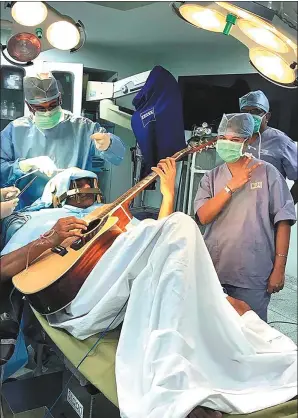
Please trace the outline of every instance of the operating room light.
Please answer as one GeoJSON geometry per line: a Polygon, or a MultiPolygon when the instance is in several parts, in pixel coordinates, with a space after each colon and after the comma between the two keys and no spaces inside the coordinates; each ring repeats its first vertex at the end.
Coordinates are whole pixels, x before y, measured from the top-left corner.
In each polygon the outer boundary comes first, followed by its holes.
{"type": "Polygon", "coordinates": [[[203,7],[199,5],[195,4],[184,4],[178,9],[183,18],[192,24],[200,28],[211,31],[216,32],[223,32],[226,24],[226,20],[224,16],[220,13],[218,11],[203,7]]]}
{"type": "Polygon", "coordinates": [[[239,17],[244,19],[249,20],[253,18],[252,14],[245,11],[233,5],[226,2],[216,2],[218,5],[224,8],[230,12],[231,13],[239,17]]]}
{"type": "Polygon", "coordinates": [[[7,47],[10,56],[20,62],[27,62],[32,60],[36,58],[40,54],[41,48],[41,43],[39,39],[35,35],[28,33],[20,33],[13,36],[8,40],[7,47]]]}
{"type": "Polygon", "coordinates": [[[25,26],[35,26],[43,22],[46,18],[48,13],[46,5],[42,2],[36,1],[38,2],[31,2],[17,1],[12,7],[12,11],[11,11],[13,19],[18,23],[25,26]]]}
{"type": "Polygon", "coordinates": [[[291,68],[287,62],[283,60],[280,56],[274,53],[263,48],[252,48],[249,53],[250,59],[252,63],[260,73],[278,83],[285,84],[292,84],[295,80],[295,71],[291,68]]]}
{"type": "Polygon", "coordinates": [[[238,26],[244,34],[257,43],[276,52],[283,53],[288,52],[288,47],[286,43],[275,34],[266,28],[258,26],[251,22],[241,19],[238,22],[238,26]]]}
{"type": "Polygon", "coordinates": [[[69,50],[77,46],[80,40],[80,34],[78,28],[73,24],[67,21],[59,21],[50,25],[47,31],[46,35],[49,42],[53,47],[62,50],[69,50]]]}

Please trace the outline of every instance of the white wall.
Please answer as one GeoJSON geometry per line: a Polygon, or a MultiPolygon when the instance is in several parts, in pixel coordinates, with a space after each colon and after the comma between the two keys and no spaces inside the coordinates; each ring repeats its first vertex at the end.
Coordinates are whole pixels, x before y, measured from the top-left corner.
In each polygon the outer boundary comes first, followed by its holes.
{"type": "MultiPolygon", "coordinates": [[[[187,46],[183,45],[176,45],[175,47],[165,48],[160,51],[155,51],[154,58],[154,63],[162,65],[172,73],[176,77],[184,75],[202,75],[225,74],[231,74],[255,72],[253,68],[249,63],[248,53],[248,49],[242,44],[234,38],[227,36],[223,46],[217,46],[216,43],[200,43],[187,46]]],[[[226,36],[218,34],[218,36],[226,36]]]]}
{"type": "Polygon", "coordinates": [[[54,61],[76,63],[82,63],[86,67],[115,71],[119,73],[119,78],[123,78],[138,72],[147,70],[148,61],[145,54],[140,53],[136,53],[132,50],[119,48],[105,47],[101,46],[98,44],[86,44],[81,50],[76,53],[72,53],[55,50],[50,50],[40,54],[39,59],[44,59],[50,61],[54,61]]]}

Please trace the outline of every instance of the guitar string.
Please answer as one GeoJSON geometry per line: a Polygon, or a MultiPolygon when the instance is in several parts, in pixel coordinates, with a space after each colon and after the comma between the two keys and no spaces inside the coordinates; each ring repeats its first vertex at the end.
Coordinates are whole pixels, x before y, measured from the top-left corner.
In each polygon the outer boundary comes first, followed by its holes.
{"type": "MultiPolygon", "coordinates": [[[[101,216],[105,216],[112,210],[119,205],[125,202],[126,199],[131,196],[146,184],[155,180],[158,176],[156,173],[152,172],[151,173],[122,195],[118,198],[105,210],[103,212],[101,216]]],[[[191,151],[196,152],[201,152],[206,149],[214,146],[212,145],[215,141],[214,139],[213,141],[209,141],[205,144],[202,144],[198,146],[189,146],[185,148],[177,153],[173,157],[177,162],[181,158],[186,155],[191,151]],[[193,150],[197,149],[197,151],[193,150]]]]}
{"type": "MultiPolygon", "coordinates": [[[[144,185],[148,185],[158,177],[158,176],[155,172],[151,172],[150,174],[140,181],[134,186],[118,198],[116,200],[100,213],[100,217],[103,218],[109,214],[113,210],[122,204],[130,197],[132,198],[134,194],[135,194],[142,189],[144,185]]],[[[187,155],[190,151],[200,153],[203,151],[214,147],[215,140],[196,146],[187,145],[187,147],[173,155],[174,161],[179,161],[182,157],[187,155]]],[[[91,231],[84,234],[82,238],[83,242],[84,246],[89,240],[90,235],[95,233],[96,234],[101,227],[101,223],[91,231]]]]}

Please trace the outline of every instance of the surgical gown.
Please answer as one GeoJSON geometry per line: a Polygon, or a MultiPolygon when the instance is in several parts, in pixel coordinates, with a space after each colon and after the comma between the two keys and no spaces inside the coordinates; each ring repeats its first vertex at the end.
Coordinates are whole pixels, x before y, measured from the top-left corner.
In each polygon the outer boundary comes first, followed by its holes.
{"type": "MultiPolygon", "coordinates": [[[[295,223],[296,217],[294,203],[285,180],[271,164],[265,162],[252,173],[251,181],[238,191],[233,194],[232,198],[214,221],[207,225],[204,238],[221,283],[248,289],[266,289],[269,277],[271,273],[275,257],[275,226],[280,221],[288,220],[291,224],[295,223]]],[[[209,200],[222,190],[232,177],[227,165],[223,164],[209,172],[207,172],[201,181],[194,203],[195,212],[209,200]]]]}
{"type": "MultiPolygon", "coordinates": [[[[298,161],[297,144],[284,133],[277,129],[269,127],[262,133],[261,140],[261,153],[260,155],[261,159],[274,165],[284,177],[290,180],[298,180],[298,161]]],[[[258,155],[258,150],[259,144],[258,139],[249,147],[249,150],[257,159],[258,155]]]]}
{"type": "Polygon", "coordinates": [[[1,133],[1,187],[14,184],[16,180],[24,174],[19,167],[19,160],[42,156],[48,156],[53,160],[59,170],[73,166],[92,171],[92,159],[94,156],[102,158],[115,165],[119,165],[123,159],[125,152],[125,147],[120,139],[114,135],[111,136],[111,146],[105,151],[98,151],[95,146],[94,141],[89,138],[92,134],[99,131],[100,125],[82,117],[77,117],[64,110],[64,119],[56,127],[46,130],[39,130],[30,117],[22,117],[10,123],[1,133]]]}

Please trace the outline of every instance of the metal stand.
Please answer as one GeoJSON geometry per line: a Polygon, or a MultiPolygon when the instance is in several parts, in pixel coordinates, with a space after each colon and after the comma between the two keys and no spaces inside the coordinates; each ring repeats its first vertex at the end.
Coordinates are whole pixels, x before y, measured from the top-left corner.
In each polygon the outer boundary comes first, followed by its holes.
{"type": "MultiPolygon", "coordinates": [[[[136,218],[141,220],[147,218],[152,218],[157,219],[158,215],[159,209],[145,206],[145,196],[146,190],[138,194],[131,204],[130,209],[132,213],[136,218]]],[[[133,168],[132,185],[133,186],[138,183],[141,179],[141,173],[143,157],[139,146],[136,142],[136,146],[133,148],[131,148],[133,168]]]]}

